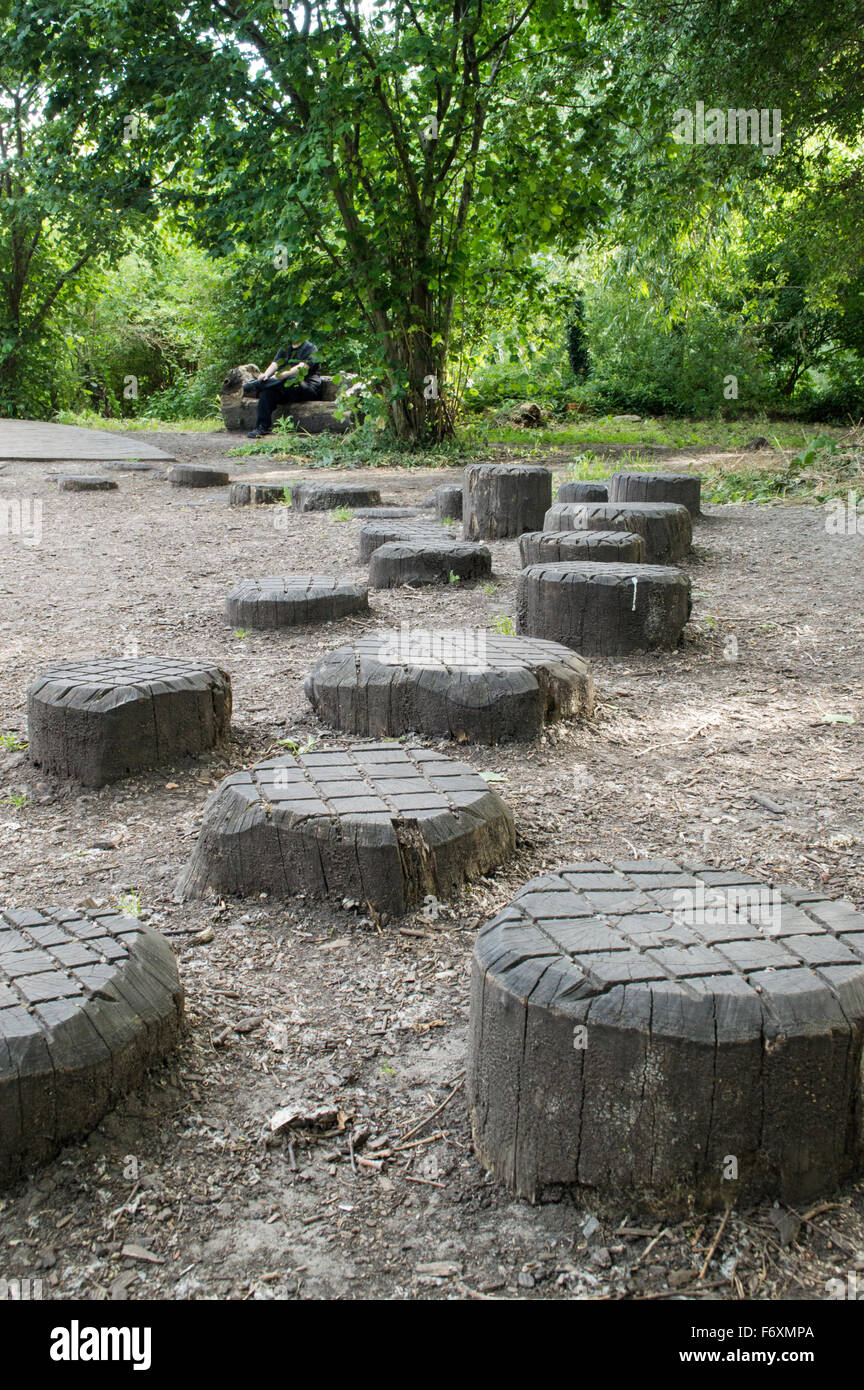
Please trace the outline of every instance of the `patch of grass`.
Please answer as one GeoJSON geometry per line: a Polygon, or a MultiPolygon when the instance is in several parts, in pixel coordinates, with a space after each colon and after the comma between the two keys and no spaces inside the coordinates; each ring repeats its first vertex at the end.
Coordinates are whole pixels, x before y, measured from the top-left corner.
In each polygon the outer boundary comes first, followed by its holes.
{"type": "Polygon", "coordinates": [[[460,583],[460,576],[451,570],[449,574],[449,582],[451,585],[460,583]]]}
{"type": "Polygon", "coordinates": [[[354,514],[352,509],[344,505],[331,511],[331,520],[335,522],[344,522],[352,519],[354,514]]]}
{"type": "Polygon", "coordinates": [[[493,630],[500,635],[515,636],[515,626],[512,618],[502,614],[498,614],[492,619],[491,626],[493,630]]]}
{"type": "Polygon", "coordinates": [[[235,630],[233,634],[235,638],[242,640],[250,635],[251,629],[244,629],[240,628],[235,630]]]}
{"type": "Polygon", "coordinates": [[[491,595],[496,592],[498,585],[492,582],[485,582],[482,587],[485,593],[491,595]]]}
{"type": "Polygon", "coordinates": [[[115,905],[120,912],[127,916],[136,917],[140,917],[141,913],[141,903],[139,894],[131,890],[119,895],[115,905]]]}
{"type": "Polygon", "coordinates": [[[160,432],[179,433],[183,432],[202,433],[222,430],[223,424],[221,416],[202,418],[193,417],[171,420],[162,420],[145,417],[127,417],[111,418],[102,416],[93,411],[60,411],[54,418],[56,423],[112,431],[160,432]]]}
{"type": "Polygon", "coordinates": [[[1,804],[17,809],[26,809],[28,802],[28,798],[26,794],[20,793],[10,792],[1,804]]]}
{"type": "Polygon", "coordinates": [[[310,752],[316,745],[318,739],[311,737],[301,743],[289,738],[278,740],[278,746],[287,749],[293,756],[302,755],[310,752]]]}
{"type": "Polygon", "coordinates": [[[0,750],[9,752],[22,751],[28,747],[28,740],[22,740],[15,732],[7,732],[0,735],[0,750]]]}

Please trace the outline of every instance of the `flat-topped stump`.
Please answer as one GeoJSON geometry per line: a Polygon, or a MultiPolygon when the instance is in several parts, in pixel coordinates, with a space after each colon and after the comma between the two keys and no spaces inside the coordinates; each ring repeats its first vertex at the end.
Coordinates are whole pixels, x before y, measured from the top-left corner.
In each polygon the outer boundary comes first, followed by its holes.
{"type": "Polygon", "coordinates": [[[607,484],[580,480],[568,480],[559,486],[556,496],[557,502],[604,502],[609,500],[609,492],[607,484]]]}
{"type": "Polygon", "coordinates": [[[672,567],[585,562],[530,565],[520,573],[517,590],[517,631],[556,642],[588,655],[617,656],[640,650],[669,649],[677,646],[691,610],[691,587],[688,575],[672,567]]]}
{"type": "Polygon", "coordinates": [[[291,505],[293,509],[302,512],[331,510],[343,507],[360,507],[377,506],[381,504],[380,489],[376,486],[361,484],[349,484],[302,482],[291,487],[291,505]]]}
{"type": "Polygon", "coordinates": [[[353,509],[354,518],[363,521],[369,521],[393,519],[405,519],[421,516],[420,508],[415,506],[381,505],[382,506],[359,507],[353,509]]]}
{"type": "Polygon", "coordinates": [[[465,468],[463,478],[463,532],[466,540],[503,539],[518,536],[526,531],[541,528],[543,517],[552,500],[552,475],[549,469],[540,465],[514,464],[472,464],[465,468]]]}
{"type": "Polygon", "coordinates": [[[546,562],[578,562],[582,561],[643,564],[647,558],[644,537],[632,532],[586,530],[582,531],[543,531],[526,533],[519,538],[520,555],[523,566],[546,562]]]}
{"type": "Polygon", "coordinates": [[[232,483],[229,494],[229,504],[233,506],[286,504],[287,500],[286,495],[287,485],[283,484],[249,483],[232,483]]]}
{"type": "Polygon", "coordinates": [[[228,486],[231,482],[230,475],[223,470],[199,465],[183,464],[176,464],[167,470],[167,479],[170,485],[177,487],[190,487],[197,488],[220,487],[228,486]]]}
{"type": "Polygon", "coordinates": [[[378,547],[371,556],[369,567],[369,586],[378,589],[398,587],[402,585],[417,586],[450,582],[454,575],[461,581],[472,581],[491,575],[491,554],[487,547],[454,539],[441,542],[416,537],[410,540],[393,541],[378,547]]]}
{"type": "Polygon", "coordinates": [[[118,484],[115,480],[95,475],[60,475],[57,479],[58,490],[74,492],[97,491],[111,491],[118,490],[118,484]]]}
{"type": "Polygon", "coordinates": [[[590,663],[559,644],[466,629],[423,631],[404,625],[401,630],[374,634],[330,652],[315,665],[305,680],[305,693],[320,719],[341,730],[369,737],[397,736],[410,732],[489,744],[534,738],[547,723],[592,714],[595,695],[590,663]]]}
{"type": "Polygon", "coordinates": [[[228,736],[231,713],[231,684],[229,675],[217,665],[182,659],[147,658],[143,659],[88,659],[55,666],[42,673],[28,689],[29,756],[46,771],[93,787],[209,749],[228,736]]]}
{"type": "Polygon", "coordinates": [[[49,1159],[66,1143],[89,1132],[114,1104],[143,1081],[145,1072],[173,1047],[182,1029],[183,999],[175,958],[165,938],[136,919],[110,911],[56,910],[0,910],[0,1183],[21,1178],[31,1165],[49,1159]]]}
{"type": "Polygon", "coordinates": [[[701,476],[697,474],[663,472],[622,471],[612,474],[609,480],[609,502],[663,502],[686,506],[692,517],[700,516],[701,490],[701,476]]]}
{"type": "Polygon", "coordinates": [[[862,1045],[864,1041],[864,916],[847,902],[793,887],[771,890],[746,873],[648,860],[576,863],[527,883],[478,936],[473,957],[467,1084],[476,1148],[481,1161],[509,1188],[534,1201],[549,1186],[574,1184],[620,1198],[639,1197],[671,1211],[765,1201],[805,1202],[862,1172],[862,1045]]]}
{"type": "Polygon", "coordinates": [[[667,503],[557,503],[546,512],[542,527],[546,531],[563,531],[606,530],[625,531],[641,535],[645,541],[647,562],[653,564],[675,563],[686,556],[692,545],[692,523],[689,511],[683,506],[667,503]]]}
{"type": "Polygon", "coordinates": [[[178,883],[179,893],[198,898],[210,890],[220,894],[255,895],[266,892],[282,898],[301,893],[317,897],[353,898],[394,915],[403,914],[430,894],[443,899],[452,896],[464,883],[494,870],[512,854],[516,841],[512,814],[495,792],[471,768],[431,750],[391,743],[373,744],[275,758],[227,778],[209,798],[197,846],[178,883]]]}
{"type": "Polygon", "coordinates": [[[443,484],[435,489],[435,510],[439,520],[447,519],[461,521],[463,516],[463,488],[461,484],[443,484]]]}
{"type": "Polygon", "coordinates": [[[364,520],[359,532],[359,558],[362,563],[367,563],[376,550],[385,544],[397,541],[408,541],[417,539],[450,543],[454,538],[449,529],[424,518],[422,514],[415,520],[408,518],[364,520]]]}
{"type": "Polygon", "coordinates": [[[232,626],[242,628],[269,629],[334,621],[354,613],[368,611],[368,590],[365,585],[333,576],[287,575],[245,579],[225,598],[225,617],[232,626]]]}

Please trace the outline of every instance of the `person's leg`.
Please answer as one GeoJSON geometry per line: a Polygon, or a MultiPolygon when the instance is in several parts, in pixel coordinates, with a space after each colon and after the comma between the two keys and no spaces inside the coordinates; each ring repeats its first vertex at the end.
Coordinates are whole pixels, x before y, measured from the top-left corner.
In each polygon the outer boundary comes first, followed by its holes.
{"type": "Polygon", "coordinates": [[[272,428],[272,415],[275,407],[286,402],[290,394],[280,382],[263,387],[258,398],[256,422],[256,431],[263,433],[269,433],[272,428]]]}

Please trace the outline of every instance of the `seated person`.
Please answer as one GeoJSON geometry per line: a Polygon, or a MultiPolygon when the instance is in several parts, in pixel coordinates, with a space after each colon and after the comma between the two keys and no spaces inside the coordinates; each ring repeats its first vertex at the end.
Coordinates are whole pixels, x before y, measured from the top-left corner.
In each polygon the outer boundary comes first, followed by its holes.
{"type": "Polygon", "coordinates": [[[243,386],[243,393],[258,396],[256,428],[248,433],[248,438],[259,438],[272,432],[272,412],[277,405],[314,400],[320,397],[322,386],[319,363],[315,359],[317,349],[311,341],[304,340],[295,321],[290,327],[299,340],[286,347],[280,347],[262,377],[243,386]]]}

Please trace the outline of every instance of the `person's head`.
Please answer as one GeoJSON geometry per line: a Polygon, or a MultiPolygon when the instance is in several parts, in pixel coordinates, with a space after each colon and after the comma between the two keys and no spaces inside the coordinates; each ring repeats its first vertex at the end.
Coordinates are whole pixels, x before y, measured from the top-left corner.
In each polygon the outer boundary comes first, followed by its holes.
{"type": "Polygon", "coordinates": [[[304,340],[299,321],[295,320],[288,323],[291,330],[291,340],[292,346],[299,344],[304,340]]]}

